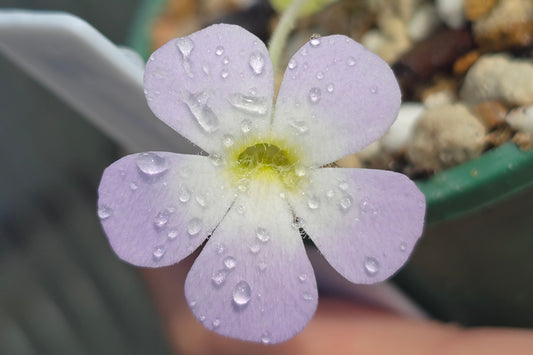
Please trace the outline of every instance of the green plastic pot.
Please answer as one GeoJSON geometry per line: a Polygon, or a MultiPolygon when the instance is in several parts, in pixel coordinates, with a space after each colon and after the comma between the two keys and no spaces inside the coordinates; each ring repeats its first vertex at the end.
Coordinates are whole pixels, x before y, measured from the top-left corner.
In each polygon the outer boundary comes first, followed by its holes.
{"type": "MultiPolygon", "coordinates": [[[[533,327],[533,256],[533,213],[533,155],[533,151],[523,152],[511,142],[485,153],[481,157],[438,174],[427,180],[418,180],[417,184],[427,198],[427,212],[425,232],[408,263],[393,279],[415,300],[432,315],[442,320],[456,322],[466,325],[492,325],[533,327]]],[[[147,59],[150,49],[149,33],[154,20],[167,0],[146,0],[141,8],[131,32],[130,45],[147,59]]]]}

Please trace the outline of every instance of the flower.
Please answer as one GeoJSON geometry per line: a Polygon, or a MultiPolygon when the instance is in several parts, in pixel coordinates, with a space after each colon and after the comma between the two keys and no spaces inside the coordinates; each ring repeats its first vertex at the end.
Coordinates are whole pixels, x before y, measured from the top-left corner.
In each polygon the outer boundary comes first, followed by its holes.
{"type": "Polygon", "coordinates": [[[189,36],[172,40],[153,53],[146,66],[144,84],[148,104],[157,117],[208,153],[209,157],[160,152],[133,154],[120,159],[105,170],[99,189],[99,216],[112,247],[120,258],[139,266],[156,267],[174,264],[190,254],[209,238],[187,276],[185,294],[193,313],[206,327],[223,335],[256,342],[277,343],[288,339],[302,330],[314,314],[318,297],[315,278],[300,235],[303,228],[331,265],[348,280],[357,283],[374,283],[389,277],[405,262],[422,231],[425,208],[425,198],[408,177],[390,171],[332,168],[327,165],[366,146],[384,134],[394,121],[399,109],[400,91],[391,70],[381,59],[347,37],[338,35],[312,39],[293,56],[283,79],[273,113],[273,70],[266,47],[253,35],[240,27],[231,25],[214,25],[189,36]]]}

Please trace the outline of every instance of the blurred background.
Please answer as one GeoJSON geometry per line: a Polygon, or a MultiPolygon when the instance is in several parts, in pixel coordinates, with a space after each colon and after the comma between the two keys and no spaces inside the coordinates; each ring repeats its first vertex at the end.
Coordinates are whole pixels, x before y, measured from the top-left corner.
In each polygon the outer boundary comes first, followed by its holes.
{"type": "MultiPolygon", "coordinates": [[[[91,124],[18,68],[4,56],[0,54],[0,165],[0,354],[10,355],[39,354],[168,354],[166,343],[146,290],[134,268],[121,262],[113,253],[101,229],[96,214],[96,191],[103,169],[118,157],[118,147],[91,124]]],[[[19,8],[70,12],[84,19],[116,44],[125,43],[140,3],[136,0],[2,0],[1,8],[19,8]]]]}

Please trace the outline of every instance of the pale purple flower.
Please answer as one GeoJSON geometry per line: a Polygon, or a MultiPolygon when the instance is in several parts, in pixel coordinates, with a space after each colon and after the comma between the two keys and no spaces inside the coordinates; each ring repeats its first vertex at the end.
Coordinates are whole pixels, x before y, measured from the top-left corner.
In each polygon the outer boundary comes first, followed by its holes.
{"type": "Polygon", "coordinates": [[[363,148],[384,134],[396,118],[400,103],[399,87],[390,68],[380,59],[349,38],[339,35],[312,39],[291,58],[273,110],[274,78],[268,51],[262,42],[244,29],[230,25],[214,25],[189,36],[170,41],[155,52],[146,65],[144,84],[148,104],[157,117],[208,153],[209,157],[160,152],[141,153],[124,157],[105,170],[99,189],[99,216],[112,247],[119,257],[135,265],[153,267],[175,264],[190,254],[210,237],[186,278],[185,293],[191,309],[204,326],[223,335],[256,342],[277,343],[288,339],[302,330],[314,314],[318,298],[315,278],[298,229],[303,228],[332,266],[347,279],[355,283],[372,283],[384,280],[404,264],[422,231],[425,208],[425,197],[406,176],[388,171],[323,167],[363,148]]]}

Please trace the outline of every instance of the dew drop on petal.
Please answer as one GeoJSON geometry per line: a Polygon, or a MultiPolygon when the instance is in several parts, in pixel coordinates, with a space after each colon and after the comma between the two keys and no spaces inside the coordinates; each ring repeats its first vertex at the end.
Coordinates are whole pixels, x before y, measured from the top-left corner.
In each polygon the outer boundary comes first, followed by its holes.
{"type": "Polygon", "coordinates": [[[221,56],[224,52],[224,47],[222,46],[217,46],[215,50],[215,54],[218,56],[221,56]]]}
{"type": "Polygon", "coordinates": [[[378,91],[378,90],[377,86],[374,85],[370,87],[370,91],[372,94],[376,94],[378,91]]]}
{"type": "Polygon", "coordinates": [[[305,225],[305,221],[300,217],[295,217],[292,223],[293,228],[298,229],[303,228],[305,225]]]}
{"type": "Polygon", "coordinates": [[[178,230],[174,228],[173,228],[168,231],[167,236],[169,240],[173,240],[177,238],[178,234],[178,230]]]}
{"type": "Polygon", "coordinates": [[[270,238],[270,236],[268,232],[265,228],[258,227],[256,230],[256,235],[258,239],[262,242],[267,242],[270,238]]]}
{"type": "Polygon", "coordinates": [[[225,68],[223,69],[222,69],[220,74],[221,78],[226,79],[229,75],[229,71],[225,68]]]}
{"type": "Polygon", "coordinates": [[[314,87],[310,89],[309,94],[309,99],[310,103],[315,104],[319,102],[321,97],[321,92],[320,88],[316,87],[314,87]]]}
{"type": "Polygon", "coordinates": [[[210,68],[208,64],[207,63],[203,63],[202,66],[202,70],[205,75],[209,75],[210,73],[210,68]]]}
{"type": "Polygon", "coordinates": [[[130,183],[130,188],[133,192],[134,191],[138,189],[138,185],[134,182],[130,183]]]}
{"type": "Polygon", "coordinates": [[[316,209],[318,208],[320,203],[319,199],[313,196],[312,196],[308,198],[307,203],[309,208],[312,209],[316,209]]]}
{"type": "Polygon", "coordinates": [[[297,66],[297,62],[293,59],[291,59],[288,64],[288,68],[291,70],[295,69],[297,66]]]}
{"type": "Polygon", "coordinates": [[[263,72],[265,65],[265,59],[263,54],[259,52],[253,52],[250,56],[249,60],[249,64],[252,69],[252,70],[255,75],[259,75],[263,72]]]}
{"type": "Polygon", "coordinates": [[[400,249],[403,253],[404,252],[407,250],[407,244],[404,242],[403,241],[400,245],[400,249]]]}
{"type": "Polygon", "coordinates": [[[241,215],[243,215],[245,211],[245,206],[241,204],[242,205],[237,206],[237,213],[241,215]]]}
{"type": "Polygon", "coordinates": [[[212,283],[215,287],[219,287],[222,286],[226,279],[227,274],[228,274],[227,270],[220,270],[215,272],[214,272],[211,278],[212,283]]]}
{"type": "Polygon", "coordinates": [[[167,212],[165,211],[161,211],[157,213],[154,220],[154,224],[157,228],[161,228],[165,227],[169,220],[169,216],[167,212]]]}
{"type": "Polygon", "coordinates": [[[189,201],[191,196],[191,193],[189,189],[185,186],[180,186],[178,193],[178,199],[183,203],[185,203],[189,201]]]}
{"type": "Polygon", "coordinates": [[[218,118],[215,114],[207,104],[209,97],[208,93],[202,92],[195,94],[188,92],[182,98],[183,102],[187,105],[191,113],[198,123],[203,130],[208,133],[211,133],[215,131],[219,128],[219,122],[218,118]]]}
{"type": "Polygon", "coordinates": [[[252,244],[254,245],[250,246],[250,251],[254,254],[255,254],[259,253],[260,249],[260,245],[258,244],[252,244]]]}
{"type": "Polygon", "coordinates": [[[220,255],[224,253],[225,249],[225,245],[222,243],[217,243],[215,247],[215,250],[216,254],[220,255]]]}
{"type": "Polygon", "coordinates": [[[319,38],[314,38],[310,40],[310,43],[312,47],[317,47],[319,46],[321,42],[319,38]]]}
{"type": "Polygon", "coordinates": [[[316,77],[318,80],[322,80],[324,77],[324,73],[320,71],[316,73],[316,77]]]}
{"type": "Polygon", "coordinates": [[[223,59],[222,63],[225,65],[228,65],[229,63],[229,59],[226,55],[223,59]]]}
{"type": "Polygon", "coordinates": [[[209,157],[210,160],[213,165],[213,166],[217,167],[223,165],[224,161],[221,155],[214,153],[215,154],[210,154],[209,157]]]}
{"type": "Polygon", "coordinates": [[[190,236],[194,236],[197,235],[200,231],[202,227],[202,223],[200,219],[195,217],[196,218],[192,218],[188,223],[187,227],[187,231],[190,236]]]}
{"type": "Polygon", "coordinates": [[[199,317],[199,321],[203,323],[206,319],[206,316],[204,315],[200,315],[199,317]]]}
{"type": "Polygon", "coordinates": [[[197,302],[196,300],[193,300],[189,302],[189,306],[192,308],[194,308],[196,306],[197,302]]]}
{"type": "Polygon", "coordinates": [[[326,88],[326,90],[330,93],[332,93],[334,90],[334,85],[333,83],[329,83],[326,88]]]}
{"type": "Polygon", "coordinates": [[[335,193],[334,191],[330,189],[331,190],[327,190],[326,192],[326,196],[330,199],[334,197],[335,193]]]}
{"type": "Polygon", "coordinates": [[[364,263],[364,268],[367,275],[371,276],[375,276],[378,272],[380,267],[378,262],[375,258],[371,257],[366,257],[364,263]]]}
{"type": "Polygon", "coordinates": [[[340,190],[346,191],[347,190],[349,186],[347,182],[343,181],[341,182],[340,182],[338,186],[340,190]]]}
{"type": "Polygon", "coordinates": [[[347,195],[343,197],[342,197],[339,202],[339,207],[342,211],[346,211],[351,208],[353,202],[351,197],[347,195]]]}
{"type": "Polygon", "coordinates": [[[233,301],[236,305],[241,307],[246,306],[249,302],[251,298],[251,289],[249,285],[246,281],[239,281],[235,286],[233,292],[233,301]]]}
{"type": "Polygon", "coordinates": [[[261,338],[261,342],[264,344],[270,344],[271,340],[271,333],[267,331],[266,331],[262,333],[261,338]]]}
{"type": "Polygon", "coordinates": [[[155,153],[151,152],[145,152],[147,153],[142,153],[137,156],[136,162],[137,166],[144,174],[152,176],[160,174],[167,170],[169,166],[167,160],[163,157],[160,156],[155,153]]]}
{"type": "Polygon", "coordinates": [[[257,265],[259,270],[262,272],[266,270],[267,266],[267,263],[264,261],[259,261],[257,265]]]}
{"type": "Polygon", "coordinates": [[[264,115],[268,112],[268,108],[267,101],[266,97],[261,97],[245,95],[238,93],[234,93],[229,95],[229,101],[232,106],[241,111],[255,115],[264,115]]]}
{"type": "Polygon", "coordinates": [[[213,327],[213,328],[217,328],[219,327],[221,322],[219,318],[215,318],[212,323],[213,327]]]}
{"type": "Polygon", "coordinates": [[[308,292],[304,292],[302,295],[303,300],[309,302],[313,301],[313,299],[314,299],[312,294],[308,292]]]}
{"type": "Polygon", "coordinates": [[[153,257],[154,261],[158,261],[161,260],[165,253],[165,249],[164,246],[157,246],[153,251],[153,257]]]}
{"type": "Polygon", "coordinates": [[[231,147],[234,143],[235,142],[233,136],[228,134],[229,135],[224,135],[222,141],[224,146],[227,147],[231,147]]]}
{"type": "Polygon", "coordinates": [[[112,215],[112,209],[107,206],[104,205],[99,207],[97,212],[98,216],[101,220],[104,220],[108,218],[112,215]]]}
{"type": "Polygon", "coordinates": [[[201,195],[197,195],[196,198],[196,202],[202,207],[206,207],[207,205],[207,200],[205,196],[201,195]]]}
{"type": "Polygon", "coordinates": [[[348,66],[354,66],[356,63],[356,61],[354,57],[350,56],[350,58],[349,56],[346,62],[348,66]]]}
{"type": "Polygon", "coordinates": [[[183,38],[178,38],[175,40],[175,44],[178,49],[184,58],[190,56],[191,53],[194,47],[194,43],[190,38],[186,37],[181,37],[183,38]]]}
{"type": "Polygon", "coordinates": [[[224,265],[226,268],[226,269],[231,270],[235,268],[236,266],[236,262],[235,258],[231,256],[227,256],[223,261],[224,265]]]}
{"type": "Polygon", "coordinates": [[[246,119],[241,122],[241,131],[244,133],[249,133],[251,130],[252,122],[250,120],[246,119]]]}
{"type": "Polygon", "coordinates": [[[304,282],[308,279],[308,275],[305,273],[301,273],[298,277],[298,279],[301,281],[299,282],[304,282]]]}
{"type": "Polygon", "coordinates": [[[306,133],[309,129],[309,127],[306,121],[305,120],[289,119],[288,123],[295,133],[299,135],[306,133]]]}

